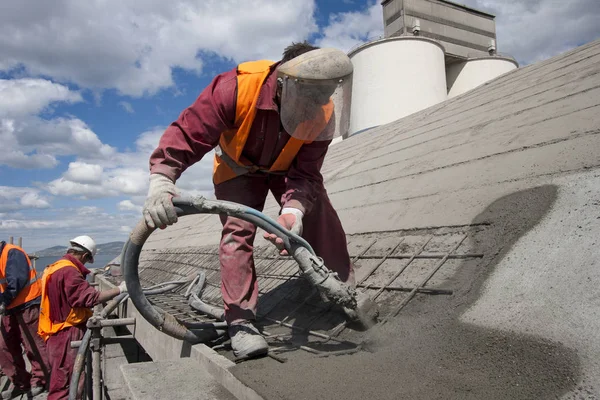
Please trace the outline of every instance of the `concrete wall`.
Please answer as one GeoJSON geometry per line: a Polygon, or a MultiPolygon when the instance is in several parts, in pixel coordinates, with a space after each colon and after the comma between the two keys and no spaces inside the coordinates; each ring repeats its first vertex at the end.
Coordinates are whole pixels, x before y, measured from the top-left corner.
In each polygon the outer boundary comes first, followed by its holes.
{"type": "Polygon", "coordinates": [[[445,100],[447,95],[445,76],[444,51],[440,45],[431,40],[407,36],[384,39],[361,46],[350,54],[354,67],[351,114],[349,131],[350,135],[361,130],[393,121],[438,103],[445,100]]]}

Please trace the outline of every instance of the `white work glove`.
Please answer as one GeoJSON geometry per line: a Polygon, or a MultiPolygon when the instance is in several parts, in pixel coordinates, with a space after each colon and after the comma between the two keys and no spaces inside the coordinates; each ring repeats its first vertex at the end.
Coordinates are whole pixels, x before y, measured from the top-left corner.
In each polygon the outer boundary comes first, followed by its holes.
{"type": "Polygon", "coordinates": [[[163,175],[159,174],[150,174],[150,185],[148,195],[144,205],[143,213],[147,226],[151,228],[163,228],[177,222],[177,215],[174,207],[172,203],[172,197],[177,195],[177,191],[174,183],[170,179],[163,175]]]}
{"type": "Polygon", "coordinates": [[[125,293],[127,292],[127,288],[126,283],[127,282],[123,281],[119,284],[118,289],[119,287],[119,292],[120,294],[125,293]]]}
{"type": "Polygon", "coordinates": [[[301,235],[303,230],[302,221],[304,214],[300,209],[294,208],[289,207],[287,208],[283,208],[277,222],[293,233],[297,235],[301,235]]]}
{"type": "Polygon", "coordinates": [[[4,303],[0,303],[0,317],[3,317],[4,316],[6,311],[6,307],[4,303]]]}
{"type": "MultiPolygon", "coordinates": [[[[281,214],[277,220],[278,223],[291,232],[298,235],[301,235],[303,230],[302,221],[304,214],[301,210],[289,207],[282,209],[281,214]]],[[[285,249],[283,240],[276,235],[275,234],[265,233],[264,238],[274,244],[280,251],[282,255],[287,255],[287,251],[285,249]]]]}

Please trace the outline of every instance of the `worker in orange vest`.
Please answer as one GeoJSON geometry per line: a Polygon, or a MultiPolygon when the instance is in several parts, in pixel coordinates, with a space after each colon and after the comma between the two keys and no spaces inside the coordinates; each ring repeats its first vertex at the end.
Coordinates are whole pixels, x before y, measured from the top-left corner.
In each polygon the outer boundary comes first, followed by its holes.
{"type": "MultiPolygon", "coordinates": [[[[345,52],[333,49],[320,49],[305,42],[286,47],[281,62],[262,61],[244,62],[234,69],[216,76],[210,84],[164,133],[150,159],[150,188],[143,212],[148,226],[162,228],[178,221],[171,199],[177,194],[175,182],[187,168],[215,149],[213,180],[216,197],[221,200],[233,201],[259,210],[263,208],[270,190],[282,207],[278,222],[289,230],[302,235],[342,281],[352,284],[354,280],[353,269],[348,253],[345,234],[340,221],[327,196],[320,170],[332,139],[346,133],[348,129],[352,65],[345,52]]],[[[221,215],[223,227],[219,253],[221,266],[222,292],[233,352],[237,358],[246,358],[266,355],[268,345],[253,323],[256,317],[258,290],[253,254],[253,244],[256,232],[255,225],[240,219],[221,215]]],[[[264,235],[267,239],[283,250],[283,242],[272,235],[264,235]]]]}
{"type": "Polygon", "coordinates": [[[4,374],[10,379],[14,386],[13,390],[8,390],[1,393],[1,399],[8,399],[23,395],[30,397],[36,396],[44,391],[48,378],[47,360],[45,343],[37,334],[38,319],[40,311],[41,287],[34,266],[25,251],[21,247],[1,241],[0,246],[0,313],[1,317],[0,336],[0,365],[4,374]],[[21,346],[23,346],[31,366],[31,372],[27,372],[21,346]]]}
{"type": "Polygon", "coordinates": [[[50,376],[48,400],[68,399],[70,381],[77,353],[77,349],[70,348],[71,341],[81,340],[86,330],[86,322],[92,314],[91,308],[98,304],[105,302],[126,291],[125,281],[118,287],[100,292],[94,289],[86,280],[86,276],[91,273],[84,265],[88,262],[93,263],[97,248],[95,241],[91,237],[83,235],[72,239],[66,254],[61,259],[45,268],[41,281],[41,311],[39,320],[38,333],[46,342],[50,367],[50,376]]]}

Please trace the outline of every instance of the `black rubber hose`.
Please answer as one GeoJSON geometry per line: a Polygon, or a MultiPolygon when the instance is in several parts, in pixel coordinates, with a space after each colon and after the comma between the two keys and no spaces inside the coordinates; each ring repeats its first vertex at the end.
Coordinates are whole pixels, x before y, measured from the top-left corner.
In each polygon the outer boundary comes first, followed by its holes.
{"type": "MultiPolygon", "coordinates": [[[[130,297],[138,311],[151,325],[168,335],[194,344],[211,341],[226,333],[220,325],[207,324],[206,329],[193,332],[168,313],[153,306],[147,299],[142,289],[139,278],[139,258],[144,244],[154,229],[147,226],[143,218],[133,230],[123,249],[121,263],[125,280],[130,297]]],[[[245,220],[267,231],[276,235],[284,241],[284,247],[290,251],[297,246],[306,248],[311,254],[315,255],[314,251],[310,245],[305,239],[286,230],[275,221],[256,210],[233,202],[210,200],[200,197],[189,198],[183,197],[175,197],[172,201],[178,216],[197,214],[224,214],[245,220]]]]}
{"type": "Polygon", "coordinates": [[[245,220],[245,221],[250,222],[268,232],[276,235],[284,241],[285,248],[290,251],[293,242],[302,247],[306,248],[312,255],[316,255],[312,247],[304,238],[289,231],[284,228],[271,218],[255,209],[239,204],[233,202],[217,200],[209,200],[201,196],[197,197],[173,197],[173,203],[178,215],[205,214],[224,214],[245,220]]]}
{"type": "Polygon", "coordinates": [[[145,221],[141,220],[133,230],[124,248],[121,264],[129,295],[139,313],[152,325],[161,331],[168,335],[178,339],[187,341],[193,344],[207,342],[216,339],[225,334],[225,331],[214,326],[211,328],[208,323],[206,329],[201,332],[193,332],[179,322],[172,316],[168,313],[153,306],[147,299],[140,284],[138,267],[139,265],[139,259],[143,245],[154,229],[147,227],[145,221]]]}
{"type": "MultiPolygon", "coordinates": [[[[147,299],[140,284],[138,266],[143,245],[154,230],[146,225],[145,220],[142,219],[135,227],[123,249],[121,263],[130,298],[141,315],[152,325],[163,332],[175,338],[193,343],[200,343],[213,340],[226,333],[215,325],[213,329],[207,329],[201,335],[197,331],[193,332],[169,314],[153,306],[147,299]]],[[[302,238],[289,232],[281,227],[277,223],[261,213],[248,207],[230,202],[208,200],[202,197],[192,198],[174,197],[173,203],[179,216],[202,213],[215,214],[225,214],[243,219],[256,225],[271,233],[275,234],[284,240],[285,248],[291,249],[291,241],[298,242],[314,254],[314,252],[308,243],[302,238]]]]}

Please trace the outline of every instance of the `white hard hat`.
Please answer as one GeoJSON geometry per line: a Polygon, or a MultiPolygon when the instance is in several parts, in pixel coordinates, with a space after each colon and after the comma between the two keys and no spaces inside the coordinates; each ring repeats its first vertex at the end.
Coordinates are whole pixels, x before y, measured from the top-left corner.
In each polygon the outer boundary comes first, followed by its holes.
{"type": "Polygon", "coordinates": [[[72,249],[87,251],[91,257],[90,263],[94,263],[94,257],[97,252],[97,247],[95,241],[89,236],[83,235],[70,240],[70,244],[72,249]]]}
{"type": "Polygon", "coordinates": [[[299,139],[307,141],[331,140],[347,133],[349,125],[351,94],[353,67],[348,56],[343,51],[330,48],[325,48],[309,51],[282,64],[277,69],[278,76],[282,88],[280,113],[282,125],[288,134],[299,139]]]}

